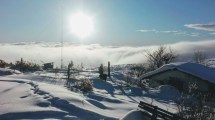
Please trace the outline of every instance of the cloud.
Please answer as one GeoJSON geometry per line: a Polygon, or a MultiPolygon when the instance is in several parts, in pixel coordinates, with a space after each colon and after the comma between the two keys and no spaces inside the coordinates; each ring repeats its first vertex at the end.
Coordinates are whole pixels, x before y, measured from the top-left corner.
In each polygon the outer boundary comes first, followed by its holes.
{"type": "Polygon", "coordinates": [[[179,31],[162,31],[154,29],[140,29],[135,31],[144,32],[150,32],[163,33],[177,33],[179,31]]]}
{"type": "Polygon", "coordinates": [[[148,32],[161,33],[168,33],[176,35],[190,36],[199,36],[199,33],[188,33],[184,31],[169,30],[165,30],[161,31],[163,30],[149,29],[140,29],[135,31],[142,32],[148,32]]]}
{"type": "MultiPolygon", "coordinates": [[[[68,43],[64,43],[63,51],[64,65],[67,65],[70,60],[73,60],[75,64],[79,64],[84,63],[85,65],[92,66],[97,66],[102,63],[106,63],[107,61],[111,61],[111,64],[119,64],[136,63],[140,63],[145,59],[143,54],[141,53],[146,49],[142,47],[119,46],[104,46],[97,44],[85,45],[81,45],[68,43]]],[[[9,62],[14,62],[23,58],[24,60],[36,62],[40,64],[44,62],[55,62],[55,65],[60,66],[61,52],[61,47],[55,47],[59,45],[59,43],[19,43],[11,43],[5,44],[0,44],[1,51],[0,54],[0,58],[5,60],[9,62]]]]}
{"type": "Polygon", "coordinates": [[[198,30],[211,31],[215,31],[215,24],[185,24],[184,26],[188,28],[190,28],[198,30]]]}
{"type": "MultiPolygon", "coordinates": [[[[68,64],[70,60],[73,60],[76,65],[83,63],[86,66],[98,66],[102,63],[106,65],[107,61],[111,61],[111,64],[122,64],[143,63],[147,61],[145,50],[146,51],[151,51],[155,50],[158,46],[157,45],[151,46],[138,46],[140,47],[134,46],[106,46],[98,44],[84,45],[75,44],[69,43],[65,43],[63,50],[64,61],[64,65],[68,64]]],[[[25,43],[19,44],[5,43],[0,45],[1,50],[0,54],[0,58],[9,62],[14,62],[22,58],[25,60],[35,62],[41,64],[44,62],[54,62],[56,66],[60,67],[61,55],[61,47],[58,47],[59,43],[25,43]]],[[[215,55],[214,50],[215,52],[215,40],[203,40],[205,41],[191,42],[182,42],[171,44],[166,45],[171,46],[175,53],[179,56],[177,61],[188,61],[192,59],[193,52],[196,50],[201,50],[206,52],[209,57],[214,57],[215,55]]]]}
{"type": "Polygon", "coordinates": [[[140,29],[135,31],[144,32],[159,32],[155,29],[150,29],[152,30],[146,29],[140,29]]]}
{"type": "Polygon", "coordinates": [[[177,33],[179,31],[158,31],[161,33],[177,33]]]}
{"type": "Polygon", "coordinates": [[[190,36],[199,36],[200,33],[190,33],[190,36]]]}

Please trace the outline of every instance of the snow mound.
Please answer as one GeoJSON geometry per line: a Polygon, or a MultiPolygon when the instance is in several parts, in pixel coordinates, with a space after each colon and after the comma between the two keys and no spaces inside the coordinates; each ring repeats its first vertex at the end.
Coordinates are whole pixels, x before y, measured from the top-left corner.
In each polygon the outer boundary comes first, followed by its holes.
{"type": "Polygon", "coordinates": [[[17,70],[15,70],[4,68],[0,68],[0,76],[7,75],[17,74],[21,74],[21,72],[17,70]]]}
{"type": "Polygon", "coordinates": [[[151,118],[144,114],[142,114],[144,113],[139,110],[133,110],[131,111],[124,116],[121,120],[151,120],[151,118]]]}
{"type": "Polygon", "coordinates": [[[179,99],[177,98],[181,98],[179,97],[181,96],[179,91],[174,87],[169,85],[162,85],[158,87],[158,89],[153,90],[149,90],[148,96],[149,95],[152,97],[154,97],[161,100],[171,100],[175,101],[179,99]]]}

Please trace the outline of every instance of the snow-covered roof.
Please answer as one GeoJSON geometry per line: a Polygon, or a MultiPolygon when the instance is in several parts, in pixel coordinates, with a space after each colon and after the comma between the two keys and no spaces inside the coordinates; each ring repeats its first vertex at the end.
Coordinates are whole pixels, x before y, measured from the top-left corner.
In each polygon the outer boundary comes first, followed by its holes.
{"type": "Polygon", "coordinates": [[[200,64],[193,63],[187,62],[178,62],[176,63],[172,63],[164,65],[161,67],[151,72],[149,72],[141,76],[140,79],[143,79],[157,74],[168,70],[176,69],[183,72],[187,73],[200,78],[204,80],[211,81],[209,82],[215,83],[215,69],[210,68],[202,65],[200,64]]]}

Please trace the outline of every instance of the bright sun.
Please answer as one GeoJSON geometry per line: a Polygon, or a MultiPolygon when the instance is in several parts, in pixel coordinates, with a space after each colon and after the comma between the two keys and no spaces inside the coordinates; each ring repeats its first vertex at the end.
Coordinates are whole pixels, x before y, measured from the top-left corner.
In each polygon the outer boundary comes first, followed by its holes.
{"type": "Polygon", "coordinates": [[[92,17],[85,14],[81,12],[80,12],[78,13],[77,13],[72,16],[71,16],[70,20],[70,24],[71,32],[76,35],[82,38],[89,36],[93,31],[94,30],[94,26],[93,19],[92,17]]]}

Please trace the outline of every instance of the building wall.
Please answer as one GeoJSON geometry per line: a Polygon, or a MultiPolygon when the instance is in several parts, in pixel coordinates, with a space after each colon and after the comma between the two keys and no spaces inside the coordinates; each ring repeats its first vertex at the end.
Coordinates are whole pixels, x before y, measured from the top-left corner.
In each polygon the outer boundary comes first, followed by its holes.
{"type": "Polygon", "coordinates": [[[44,64],[44,70],[51,69],[53,69],[53,63],[48,63],[44,64]]]}
{"type": "Polygon", "coordinates": [[[199,90],[202,91],[208,91],[208,82],[206,82],[197,77],[195,77],[186,73],[176,70],[169,70],[153,76],[151,78],[150,76],[149,84],[150,86],[155,87],[156,87],[161,84],[166,84],[165,81],[171,81],[172,83],[177,85],[180,86],[181,90],[188,92],[189,91],[189,87],[192,83],[196,83],[196,86],[197,84],[199,90]]]}

